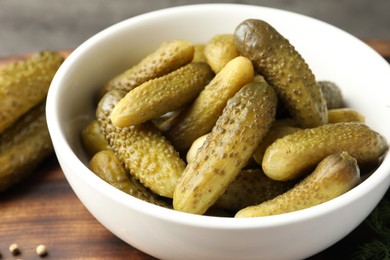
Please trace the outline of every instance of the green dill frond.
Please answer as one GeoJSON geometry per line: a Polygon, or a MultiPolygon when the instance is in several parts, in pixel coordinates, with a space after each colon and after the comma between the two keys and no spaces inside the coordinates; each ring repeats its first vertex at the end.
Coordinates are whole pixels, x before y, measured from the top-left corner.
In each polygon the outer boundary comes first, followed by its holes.
{"type": "Polygon", "coordinates": [[[370,228],[375,235],[375,238],[371,240],[363,242],[357,246],[357,251],[352,254],[352,259],[357,260],[390,260],[390,190],[388,190],[384,197],[370,215],[366,218],[365,222],[370,228]]]}
{"type": "Polygon", "coordinates": [[[377,240],[373,240],[373,241],[362,244],[364,245],[358,246],[358,250],[353,254],[352,259],[355,260],[389,260],[390,258],[390,240],[384,241],[377,240]]]}
{"type": "Polygon", "coordinates": [[[390,203],[389,196],[386,196],[378,205],[365,221],[376,234],[384,239],[390,240],[390,203]]]}

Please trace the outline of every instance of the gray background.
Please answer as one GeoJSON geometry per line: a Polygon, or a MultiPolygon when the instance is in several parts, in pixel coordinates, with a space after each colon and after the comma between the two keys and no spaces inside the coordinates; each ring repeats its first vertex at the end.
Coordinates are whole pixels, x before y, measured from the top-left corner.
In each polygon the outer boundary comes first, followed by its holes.
{"type": "Polygon", "coordinates": [[[0,0],[0,57],[45,49],[58,50],[64,50],[73,49],[94,34],[107,27],[117,22],[145,12],[173,6],[213,2],[240,3],[257,5],[277,8],[296,12],[322,20],[334,25],[362,39],[369,38],[390,40],[390,0],[252,0],[230,1],[201,1],[179,0],[43,0],[0,0]]]}

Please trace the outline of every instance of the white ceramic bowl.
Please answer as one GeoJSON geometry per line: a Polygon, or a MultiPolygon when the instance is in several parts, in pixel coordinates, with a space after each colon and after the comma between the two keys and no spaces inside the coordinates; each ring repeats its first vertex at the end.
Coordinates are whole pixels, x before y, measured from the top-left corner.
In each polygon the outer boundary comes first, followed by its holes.
{"type": "Polygon", "coordinates": [[[390,67],[376,52],[354,37],[326,23],[304,16],[284,11],[261,7],[229,4],[211,4],[171,8],[141,15],[119,23],[97,34],[78,47],[61,66],[52,83],[47,100],[47,116],[49,128],[57,156],[66,177],[74,191],[89,211],[107,228],[117,236],[131,245],[155,257],[166,259],[295,259],[304,258],[324,250],[345,236],[362,222],[375,207],[389,187],[390,179],[390,155],[386,156],[381,166],[368,179],[344,195],[318,206],[296,212],[275,216],[247,219],[239,219],[201,216],[177,212],[150,204],[130,196],[114,188],[97,177],[87,167],[87,158],[81,148],[79,136],[81,127],[94,116],[93,97],[99,86],[140,59],[159,46],[162,41],[180,38],[189,40],[195,43],[206,43],[214,34],[231,33],[239,23],[248,18],[258,18],[269,22],[292,43],[305,59],[319,80],[332,80],[341,86],[348,106],[355,108],[366,116],[367,124],[390,140],[390,67]]]}

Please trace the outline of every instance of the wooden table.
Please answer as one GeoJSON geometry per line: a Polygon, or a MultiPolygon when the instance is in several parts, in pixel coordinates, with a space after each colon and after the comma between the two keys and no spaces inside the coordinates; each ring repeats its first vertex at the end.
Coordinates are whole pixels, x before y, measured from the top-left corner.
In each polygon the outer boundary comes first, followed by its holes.
{"type": "MultiPolygon", "coordinates": [[[[36,171],[31,177],[8,191],[0,194],[0,259],[42,259],[36,254],[35,249],[39,244],[47,245],[48,253],[43,259],[154,259],[117,238],[97,221],[86,209],[72,191],[61,170],[55,155],[51,155],[36,171]],[[20,255],[14,256],[7,250],[12,243],[17,243],[21,251],[20,255]]],[[[356,250],[356,244],[372,235],[367,225],[363,222],[357,229],[333,246],[309,259],[338,259],[347,257],[356,250]]],[[[390,56],[390,41],[367,40],[367,42],[382,55],[389,60],[390,56]]],[[[21,57],[7,57],[0,60],[0,65],[16,59],[21,57]]]]}

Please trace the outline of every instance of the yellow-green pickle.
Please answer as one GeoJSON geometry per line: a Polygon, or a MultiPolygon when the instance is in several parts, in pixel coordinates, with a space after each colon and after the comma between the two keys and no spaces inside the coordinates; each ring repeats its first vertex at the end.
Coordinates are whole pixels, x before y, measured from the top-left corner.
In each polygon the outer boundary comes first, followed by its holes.
{"type": "Polygon", "coordinates": [[[263,157],[262,166],[265,174],[269,177],[275,180],[289,180],[303,175],[309,171],[319,163],[322,159],[331,154],[339,152],[346,151],[357,160],[360,165],[366,165],[376,163],[379,159],[388,149],[388,144],[384,137],[364,124],[359,122],[342,122],[340,123],[328,124],[313,128],[301,130],[278,139],[267,148],[263,157]]]}
{"type": "Polygon", "coordinates": [[[201,44],[195,44],[194,47],[194,54],[192,62],[207,62],[206,58],[204,54],[205,44],[199,43],[201,44]]]}
{"type": "Polygon", "coordinates": [[[144,186],[132,176],[128,174],[126,169],[122,163],[119,159],[115,154],[113,150],[102,150],[95,154],[90,161],[89,168],[98,176],[108,183],[120,190],[128,194],[140,199],[157,205],[166,207],[170,207],[169,204],[154,194],[144,186]]]}
{"type": "Polygon", "coordinates": [[[104,96],[104,94],[113,89],[124,90],[122,91],[128,92],[143,83],[151,79],[162,76],[175,70],[188,63],[193,59],[194,53],[194,47],[192,43],[184,40],[173,40],[175,41],[164,42],[154,51],[141,60],[140,62],[115,77],[101,88],[98,94],[99,99],[104,96]]]}
{"type": "Polygon", "coordinates": [[[29,59],[13,63],[6,66],[0,70],[0,134],[13,124],[15,121],[29,110],[41,102],[46,99],[47,94],[51,81],[59,67],[62,63],[64,59],[59,53],[46,51],[34,55],[29,59]]]}
{"type": "Polygon", "coordinates": [[[88,155],[92,156],[96,154],[98,152],[111,149],[111,147],[108,143],[104,136],[101,132],[97,121],[96,119],[91,121],[82,129],[81,134],[81,138],[82,144],[88,155]]]}
{"type": "Polygon", "coordinates": [[[254,82],[246,85],[241,89],[230,99],[214,127],[197,153],[194,159],[187,166],[174,192],[173,203],[174,209],[190,213],[201,214],[205,213],[217,200],[225,191],[229,185],[237,176],[241,170],[252,156],[254,151],[268,131],[275,118],[277,103],[276,92],[265,82],[254,82]]]}
{"type": "Polygon", "coordinates": [[[262,163],[263,157],[265,152],[269,145],[270,145],[276,140],[282,137],[297,131],[301,130],[300,128],[288,126],[277,126],[273,125],[263,140],[257,148],[253,155],[254,159],[257,163],[261,165],[262,163]]]}
{"type": "Polygon", "coordinates": [[[203,62],[194,62],[186,65],[164,76],[147,81],[131,91],[123,98],[118,103],[115,107],[111,115],[111,120],[115,126],[122,127],[139,124],[162,115],[168,112],[178,109],[192,101],[198,95],[214,76],[208,64],[203,62]]]}
{"type": "Polygon", "coordinates": [[[47,127],[45,113],[45,102],[43,102],[38,106],[31,110],[21,118],[11,127],[6,130],[0,137],[0,191],[4,191],[13,185],[19,182],[31,174],[39,164],[53,152],[53,148],[47,127]]]}
{"type": "Polygon", "coordinates": [[[360,177],[360,171],[356,160],[345,151],[340,154],[336,154],[330,155],[321,161],[314,171],[288,191],[272,199],[255,206],[250,206],[239,211],[236,215],[237,218],[266,216],[286,213],[311,207],[330,200],[348,191],[358,184],[360,177]]]}
{"type": "Polygon", "coordinates": [[[204,52],[204,56],[206,57],[207,62],[211,67],[215,73],[218,73],[229,61],[240,55],[239,54],[234,43],[234,38],[233,34],[220,34],[216,35],[209,40],[205,46],[204,52]]]}
{"type": "Polygon", "coordinates": [[[359,122],[364,123],[365,121],[365,117],[357,111],[353,109],[349,108],[335,108],[333,109],[329,109],[328,112],[328,123],[332,123],[349,122],[359,122]]]}
{"type": "Polygon", "coordinates": [[[322,94],[313,74],[303,58],[287,40],[269,24],[264,21],[255,19],[248,19],[239,24],[234,32],[236,46],[241,55],[247,57],[253,62],[255,70],[260,74],[274,87],[283,103],[290,113],[297,121],[301,127],[315,127],[323,124],[327,122],[327,112],[326,101],[322,94]]]}
{"type": "Polygon", "coordinates": [[[178,153],[168,141],[153,124],[149,121],[138,125],[121,128],[115,127],[110,120],[111,113],[115,106],[124,96],[125,92],[118,90],[110,90],[102,99],[99,103],[96,112],[96,116],[102,133],[108,141],[118,157],[133,176],[137,179],[144,185],[155,193],[161,196],[172,198],[174,190],[181,175],[185,167],[185,163],[180,157],[178,153]]]}

